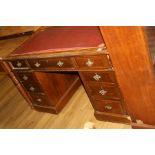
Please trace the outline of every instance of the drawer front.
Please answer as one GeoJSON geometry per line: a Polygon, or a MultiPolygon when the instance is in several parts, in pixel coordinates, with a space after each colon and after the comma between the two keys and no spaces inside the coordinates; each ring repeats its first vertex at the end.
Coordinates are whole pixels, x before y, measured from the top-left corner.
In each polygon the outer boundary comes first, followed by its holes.
{"type": "Polygon", "coordinates": [[[14,73],[19,81],[21,82],[19,83],[26,83],[24,84],[32,83],[36,83],[36,79],[34,75],[32,74],[34,73],[28,72],[14,72],[14,73]]]}
{"type": "Polygon", "coordinates": [[[105,112],[119,114],[125,114],[125,112],[124,112],[120,101],[106,100],[96,100],[96,102],[95,100],[93,104],[92,104],[94,108],[96,111],[105,112]]]}
{"type": "Polygon", "coordinates": [[[38,93],[43,92],[38,83],[22,83],[23,86],[28,92],[33,93],[38,93]]]}
{"type": "Polygon", "coordinates": [[[89,71],[91,72],[87,71],[83,71],[85,72],[80,72],[82,76],[83,76],[85,80],[89,82],[89,81],[100,82],[112,83],[116,83],[116,81],[114,71],[103,71],[105,72],[101,71],[97,71],[95,72],[89,71]]]}
{"type": "Polygon", "coordinates": [[[108,59],[108,55],[97,55],[93,56],[80,56],[75,58],[78,66],[80,69],[94,69],[96,68],[107,69],[112,67],[110,60],[108,59]]]}
{"type": "Polygon", "coordinates": [[[33,104],[36,105],[48,107],[52,107],[49,101],[48,100],[47,96],[44,94],[30,94],[32,101],[33,104]]]}
{"type": "Polygon", "coordinates": [[[124,123],[131,124],[131,121],[127,115],[116,114],[112,113],[103,112],[95,111],[94,116],[95,114],[96,119],[100,120],[101,121],[115,122],[120,123],[124,123]]]}
{"type": "Polygon", "coordinates": [[[25,60],[11,60],[10,62],[9,60],[9,65],[10,65],[12,69],[28,69],[29,68],[25,60]]]}
{"type": "Polygon", "coordinates": [[[51,70],[52,68],[59,69],[70,69],[75,67],[74,64],[73,59],[71,58],[53,58],[51,59],[43,59],[33,60],[29,60],[29,65],[30,63],[31,68],[36,69],[50,68],[51,70]]]}
{"type": "Polygon", "coordinates": [[[33,74],[32,72],[14,72],[15,75],[19,81],[26,90],[30,92],[35,92],[33,93],[38,92],[36,93],[41,92],[42,92],[42,89],[41,89],[39,84],[37,80],[33,74]]]}
{"type": "Polygon", "coordinates": [[[120,100],[121,98],[121,96],[119,88],[115,85],[110,85],[101,83],[93,84],[92,83],[90,84],[89,82],[88,86],[90,90],[91,94],[94,99],[100,99],[98,100],[102,99],[100,100],[105,99],[109,99],[120,100]]]}

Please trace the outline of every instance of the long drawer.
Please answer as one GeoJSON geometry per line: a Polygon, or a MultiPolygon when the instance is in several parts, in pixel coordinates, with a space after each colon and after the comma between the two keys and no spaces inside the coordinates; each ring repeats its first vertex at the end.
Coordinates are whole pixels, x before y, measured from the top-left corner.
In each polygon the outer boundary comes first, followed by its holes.
{"type": "Polygon", "coordinates": [[[100,82],[101,83],[92,82],[88,82],[87,85],[89,88],[90,93],[93,99],[101,100],[105,99],[120,100],[121,100],[121,94],[119,88],[118,89],[117,85],[111,84],[107,84],[100,82]]]}
{"type": "Polygon", "coordinates": [[[127,115],[118,114],[103,112],[95,111],[95,113],[94,114],[97,119],[103,121],[108,121],[112,122],[123,123],[130,124],[131,122],[131,120],[129,116],[127,115]]]}
{"type": "Polygon", "coordinates": [[[36,78],[35,79],[35,75],[31,72],[14,72],[15,75],[19,81],[22,85],[28,92],[37,93],[43,92],[43,91],[40,86],[36,78]]]}
{"type": "Polygon", "coordinates": [[[112,65],[110,60],[109,59],[109,55],[103,54],[101,55],[95,55],[83,56],[79,56],[75,57],[75,58],[78,68],[83,70],[86,69],[84,70],[101,69],[107,69],[112,68],[112,65]]]}
{"type": "Polygon", "coordinates": [[[99,82],[112,83],[116,83],[116,79],[115,76],[114,71],[110,70],[112,71],[81,71],[80,73],[82,77],[83,75],[84,80],[88,82],[92,81],[93,82],[99,82]]]}
{"type": "Polygon", "coordinates": [[[54,105],[50,102],[52,101],[49,101],[47,96],[43,93],[33,94],[35,93],[30,93],[29,95],[31,96],[32,104],[38,106],[50,107],[54,107],[51,105],[54,105]]]}
{"type": "Polygon", "coordinates": [[[8,61],[9,64],[12,69],[15,70],[28,69],[29,69],[29,65],[28,65],[26,60],[22,59],[24,60],[20,60],[16,59],[18,60],[12,60],[8,61]]]}
{"type": "Polygon", "coordinates": [[[75,64],[73,58],[68,57],[66,58],[57,58],[41,59],[34,59],[28,60],[28,62],[30,65],[32,69],[53,69],[60,70],[67,69],[71,69],[75,68],[75,64]]]}
{"type": "Polygon", "coordinates": [[[121,101],[107,100],[95,100],[92,105],[93,105],[93,106],[96,111],[105,112],[119,114],[125,114],[124,110],[123,109],[121,101]]]}

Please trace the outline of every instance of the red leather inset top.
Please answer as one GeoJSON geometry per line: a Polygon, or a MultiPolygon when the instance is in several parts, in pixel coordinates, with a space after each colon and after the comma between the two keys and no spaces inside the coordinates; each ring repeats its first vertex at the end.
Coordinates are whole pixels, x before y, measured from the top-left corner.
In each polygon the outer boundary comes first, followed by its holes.
{"type": "Polygon", "coordinates": [[[11,53],[11,55],[17,55],[39,53],[47,53],[49,49],[50,51],[51,52],[57,52],[76,49],[81,49],[97,47],[99,45],[103,43],[103,39],[99,29],[97,26],[62,26],[60,27],[52,27],[39,32],[27,41],[21,46],[11,53]]]}

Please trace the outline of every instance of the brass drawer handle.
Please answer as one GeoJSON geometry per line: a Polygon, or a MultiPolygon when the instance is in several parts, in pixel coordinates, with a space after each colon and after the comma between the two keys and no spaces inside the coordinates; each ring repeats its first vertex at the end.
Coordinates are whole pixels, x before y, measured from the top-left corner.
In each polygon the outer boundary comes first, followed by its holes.
{"type": "Polygon", "coordinates": [[[103,96],[107,93],[108,92],[102,89],[98,92],[103,96]]]}
{"type": "Polygon", "coordinates": [[[104,108],[108,110],[111,110],[112,108],[112,106],[108,105],[107,104],[104,108]]]}
{"type": "Polygon", "coordinates": [[[87,66],[90,67],[95,63],[89,59],[88,59],[86,63],[87,66]]]}
{"type": "Polygon", "coordinates": [[[36,90],[35,89],[35,88],[31,86],[29,90],[32,91],[36,90]]]}
{"type": "Polygon", "coordinates": [[[23,81],[24,79],[25,81],[29,79],[28,78],[25,74],[23,77],[23,81]]]}
{"type": "Polygon", "coordinates": [[[61,67],[64,65],[64,62],[63,62],[59,60],[57,63],[58,66],[61,67]]]}
{"type": "Polygon", "coordinates": [[[100,92],[99,93],[103,96],[108,92],[102,89],[98,91],[100,92]]]}
{"type": "Polygon", "coordinates": [[[37,102],[42,102],[42,100],[43,99],[39,98],[38,97],[37,102]]]}
{"type": "Polygon", "coordinates": [[[40,67],[41,64],[37,62],[34,64],[36,67],[40,67]]]}
{"type": "Polygon", "coordinates": [[[101,76],[96,73],[95,74],[93,77],[96,81],[99,81],[101,78],[101,76]]]}
{"type": "Polygon", "coordinates": [[[18,66],[16,67],[21,67],[22,65],[22,63],[18,61],[16,65],[18,66]]]}

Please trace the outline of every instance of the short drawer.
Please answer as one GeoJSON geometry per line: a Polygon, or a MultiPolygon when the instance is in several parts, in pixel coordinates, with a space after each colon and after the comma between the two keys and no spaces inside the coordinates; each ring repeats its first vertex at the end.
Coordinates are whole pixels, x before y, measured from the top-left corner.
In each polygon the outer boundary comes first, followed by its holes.
{"type": "Polygon", "coordinates": [[[32,72],[14,72],[15,75],[20,82],[21,83],[35,83],[36,81],[36,79],[32,72]]]}
{"type": "Polygon", "coordinates": [[[97,68],[101,69],[99,68],[103,69],[107,69],[112,67],[111,63],[109,59],[109,56],[105,54],[104,55],[100,55],[86,56],[81,56],[75,57],[75,59],[80,70],[81,69],[93,69],[97,68]]]}
{"type": "Polygon", "coordinates": [[[28,69],[29,68],[26,62],[26,60],[11,60],[10,62],[9,60],[9,65],[10,65],[12,69],[28,69]]]}
{"type": "Polygon", "coordinates": [[[14,72],[15,75],[19,81],[26,90],[30,92],[42,92],[42,90],[37,80],[33,74],[32,72],[14,72]]]}
{"type": "Polygon", "coordinates": [[[123,111],[122,105],[120,101],[106,100],[96,100],[96,102],[95,100],[93,104],[92,104],[94,108],[96,111],[105,112],[119,114],[125,114],[124,109],[123,111]]]}
{"type": "Polygon", "coordinates": [[[82,71],[84,72],[80,72],[81,76],[83,76],[84,79],[89,82],[90,81],[104,82],[109,83],[116,83],[116,79],[115,76],[114,71],[94,71],[96,72],[92,71],[82,71]]]}
{"type": "Polygon", "coordinates": [[[72,58],[53,58],[49,59],[45,59],[31,60],[28,61],[31,67],[31,68],[36,69],[53,69],[51,68],[60,69],[71,69],[75,67],[74,62],[72,58]]]}
{"type": "Polygon", "coordinates": [[[30,94],[33,104],[36,105],[48,107],[52,107],[52,104],[51,106],[50,102],[45,94],[31,94],[33,93],[30,94]]]}
{"type": "Polygon", "coordinates": [[[99,82],[101,83],[89,83],[89,84],[87,83],[88,86],[90,90],[90,92],[93,98],[98,100],[99,99],[109,99],[120,100],[121,98],[121,94],[119,88],[118,89],[117,85],[112,85],[106,84],[99,82]]]}
{"type": "Polygon", "coordinates": [[[33,93],[39,93],[43,92],[38,83],[36,81],[35,83],[31,82],[29,83],[22,83],[23,86],[28,92],[33,93]]]}

